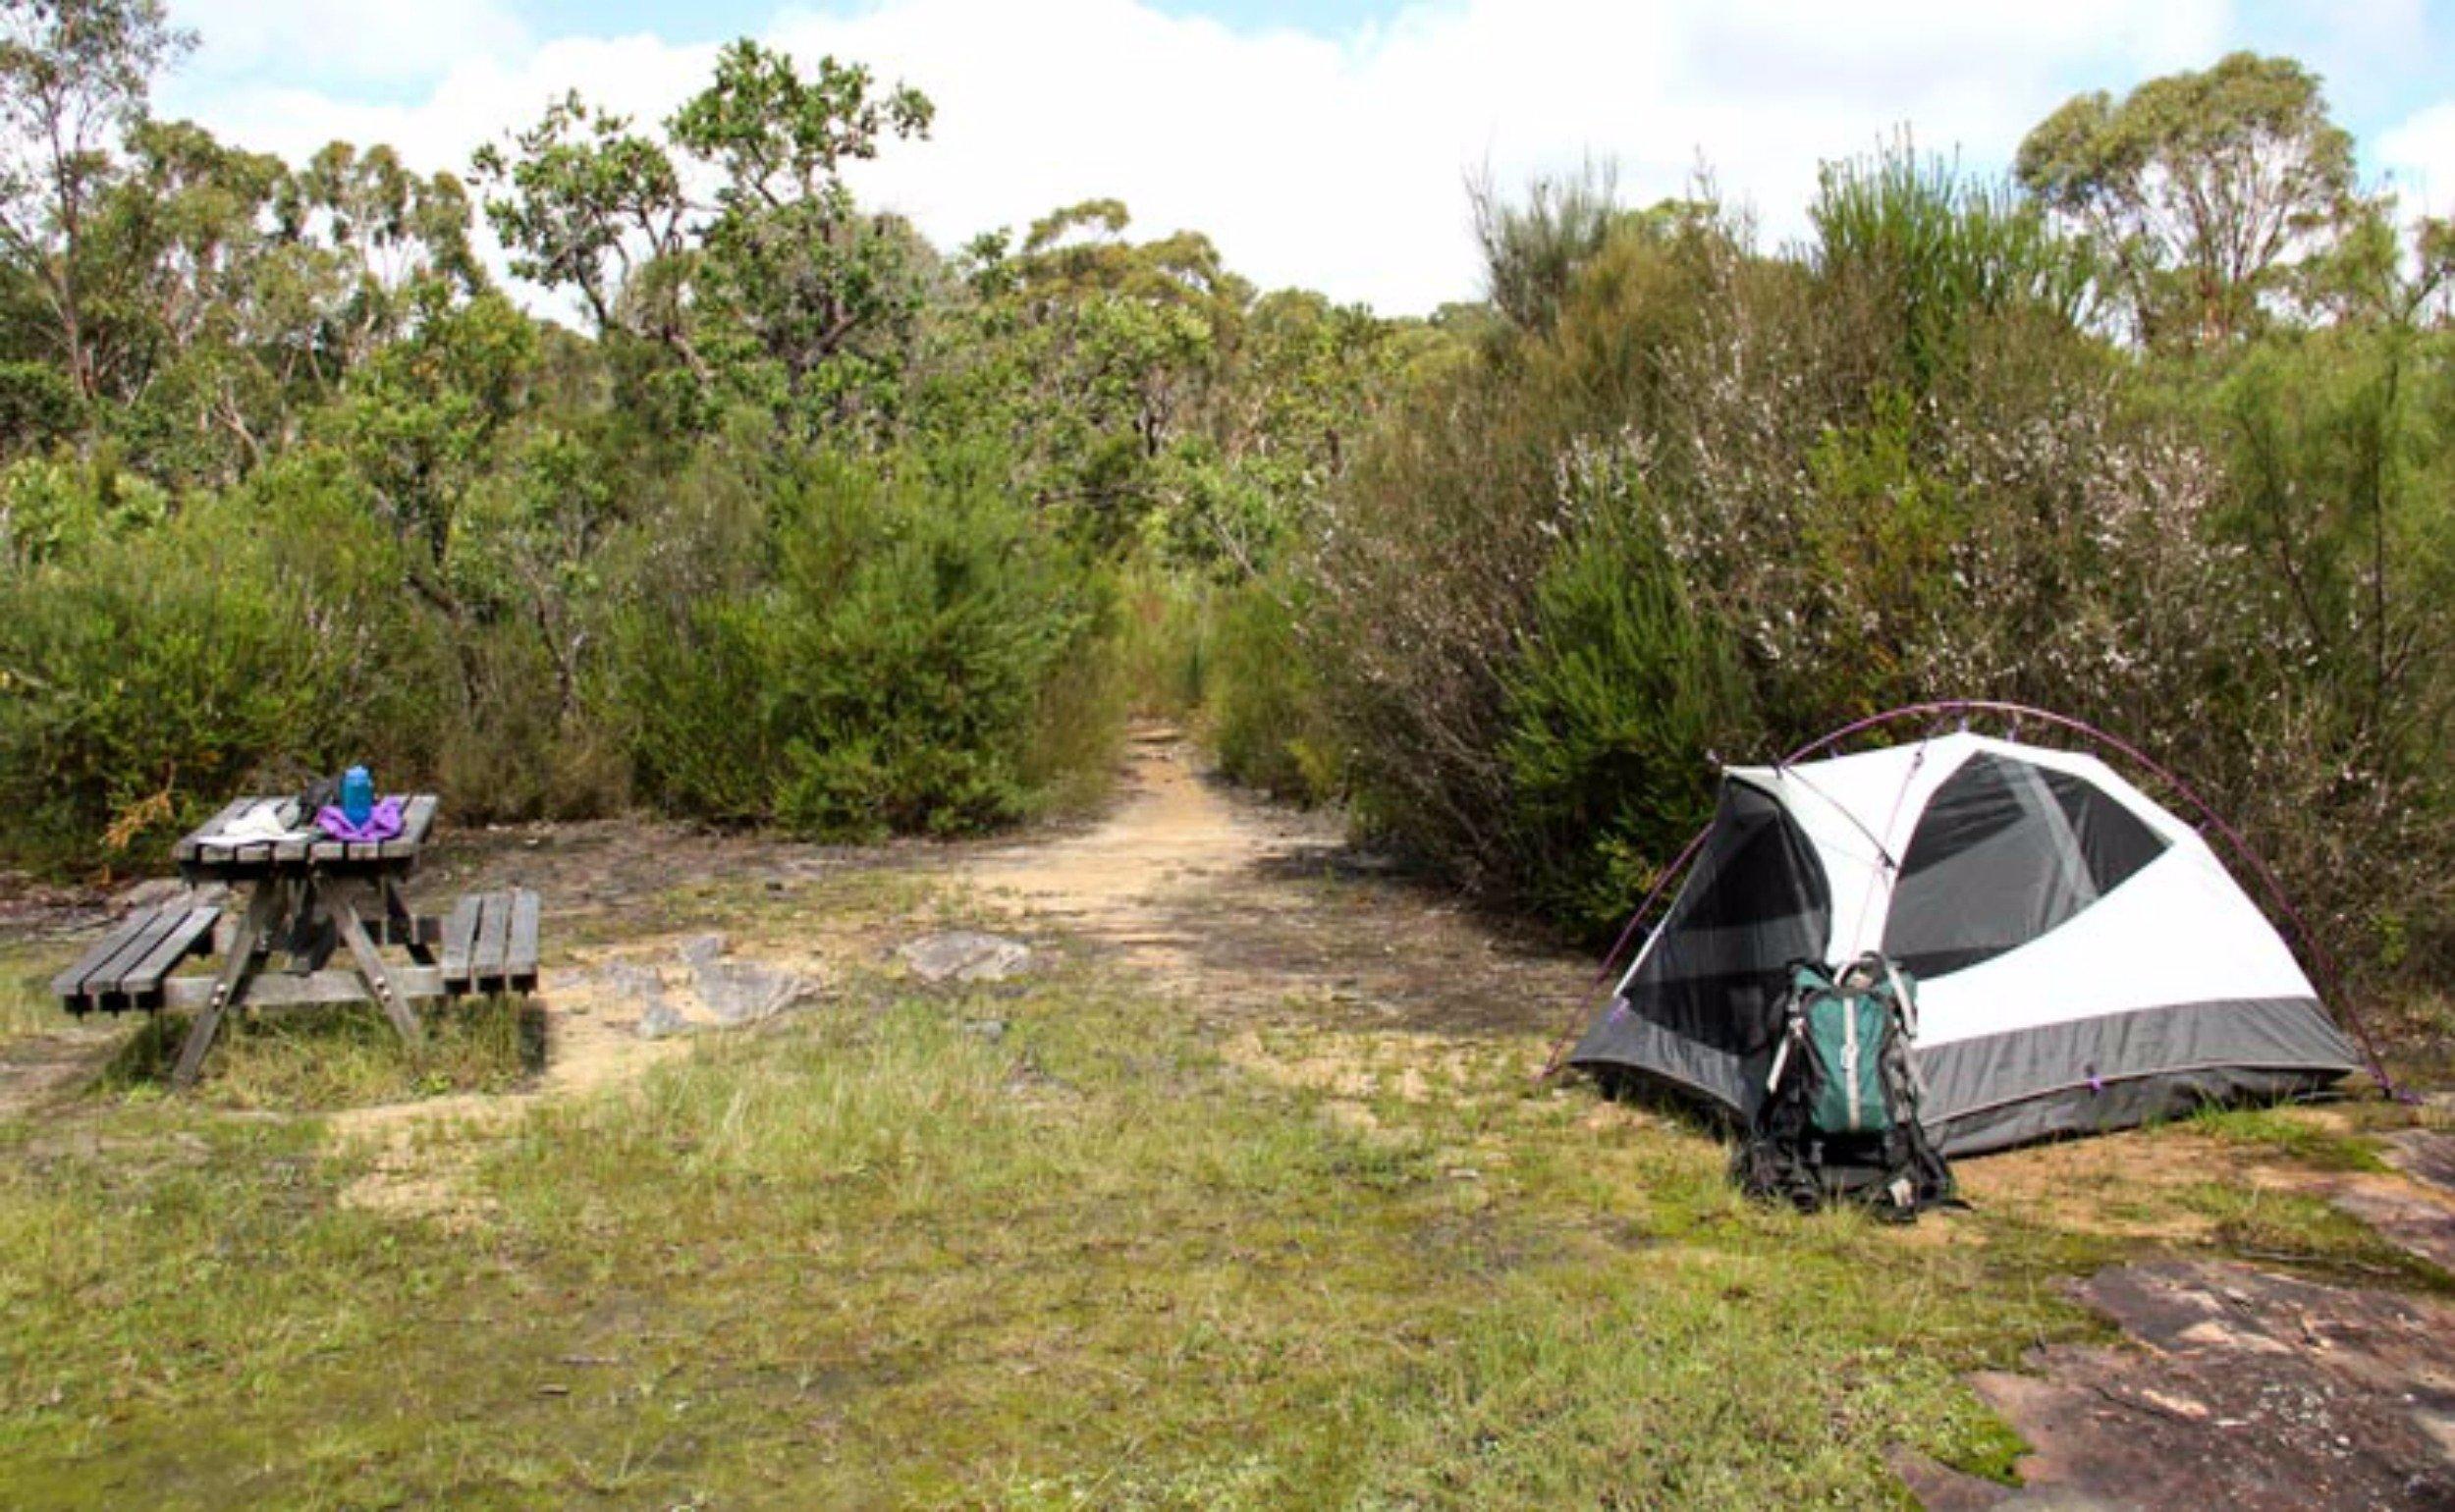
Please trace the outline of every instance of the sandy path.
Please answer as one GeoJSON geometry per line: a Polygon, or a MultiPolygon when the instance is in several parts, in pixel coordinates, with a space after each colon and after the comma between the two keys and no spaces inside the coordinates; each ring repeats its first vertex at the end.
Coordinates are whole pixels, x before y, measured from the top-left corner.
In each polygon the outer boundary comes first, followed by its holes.
{"type": "Polygon", "coordinates": [[[1200,937],[1216,921],[1229,891],[1246,890],[1273,863],[1297,865],[1336,846],[1337,831],[1327,822],[1232,796],[1195,772],[1192,752],[1177,731],[1162,725],[1138,728],[1130,745],[1118,800],[1106,818],[1085,831],[1052,839],[1037,837],[984,852],[956,868],[955,875],[994,901],[1006,903],[1044,923],[1115,947],[1135,967],[1172,983],[1199,982],[1205,957],[1200,937]]]}
{"type": "MultiPolygon", "coordinates": [[[[1202,985],[1203,954],[1184,921],[1203,917],[1220,892],[1249,881],[1259,867],[1296,859],[1336,842],[1331,823],[1236,798],[1195,773],[1191,751],[1174,729],[1153,725],[1135,730],[1119,780],[1119,795],[1103,819],[1077,832],[1036,835],[993,848],[953,847],[919,870],[1017,915],[1015,928],[1063,932],[1113,951],[1132,969],[1169,983],[1202,985]]],[[[538,1001],[544,1017],[546,1060],[534,1086],[518,1095],[465,1094],[344,1110],[330,1116],[336,1133],[377,1145],[378,1166],[359,1196],[414,1206],[444,1193],[421,1132],[441,1123],[482,1128],[502,1124],[534,1100],[583,1095],[629,1080],[688,1048],[686,1038],[643,1039],[635,1032],[636,1011],[608,987],[592,963],[632,950],[586,950],[588,961],[551,972],[538,1001]]],[[[806,873],[810,859],[786,849],[752,862],[786,876],[806,873]]],[[[609,891],[618,898],[635,894],[636,887],[618,875],[609,891]]],[[[813,932],[825,932],[828,920],[812,918],[813,932]]]]}

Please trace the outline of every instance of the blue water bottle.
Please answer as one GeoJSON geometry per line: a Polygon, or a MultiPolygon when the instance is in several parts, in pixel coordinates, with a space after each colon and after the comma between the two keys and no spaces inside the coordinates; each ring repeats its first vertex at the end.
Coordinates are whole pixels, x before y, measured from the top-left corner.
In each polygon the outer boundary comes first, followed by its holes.
{"type": "Polygon", "coordinates": [[[352,766],[346,770],[341,783],[341,809],[352,825],[364,825],[370,819],[375,800],[371,775],[364,766],[352,766]]]}

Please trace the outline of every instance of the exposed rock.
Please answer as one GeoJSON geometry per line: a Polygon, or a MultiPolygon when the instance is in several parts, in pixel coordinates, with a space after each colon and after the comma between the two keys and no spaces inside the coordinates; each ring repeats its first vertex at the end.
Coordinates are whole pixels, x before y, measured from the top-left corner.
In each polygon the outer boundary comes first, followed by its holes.
{"type": "Polygon", "coordinates": [[[668,1001],[659,995],[645,1004],[636,1027],[636,1032],[641,1039],[658,1040],[690,1030],[691,1024],[668,1001]]]}
{"type": "Polygon", "coordinates": [[[687,990],[679,999],[668,999],[669,984],[664,970],[628,961],[608,962],[595,972],[596,980],[613,998],[638,1006],[637,1033],[644,1039],[658,1039],[710,1026],[734,1026],[754,1023],[807,1003],[821,996],[822,985],[814,978],[784,968],[753,961],[724,960],[724,936],[711,933],[688,941],[681,949],[687,990]]]}
{"type": "Polygon", "coordinates": [[[618,961],[605,964],[595,972],[597,981],[617,999],[633,1004],[640,1010],[636,1030],[641,1039],[655,1040],[687,1030],[691,1026],[666,999],[662,973],[653,968],[631,962],[618,961]]]}
{"type": "Polygon", "coordinates": [[[720,1022],[729,1025],[758,1022],[813,1000],[820,995],[819,983],[798,973],[753,961],[724,961],[711,955],[691,958],[697,996],[720,1022]]]}
{"type": "Polygon", "coordinates": [[[595,973],[596,979],[609,993],[622,998],[643,1002],[660,996],[665,985],[662,973],[655,968],[628,961],[613,961],[602,965],[595,973]]]}
{"type": "Polygon", "coordinates": [[[973,931],[955,931],[927,936],[903,945],[897,953],[915,974],[930,984],[953,980],[966,983],[1003,981],[1028,969],[1032,953],[1028,945],[1010,938],[973,931]]]}
{"type": "Polygon", "coordinates": [[[992,1018],[966,1021],[963,1026],[966,1032],[974,1034],[993,1044],[1000,1042],[1005,1038],[1008,1028],[1007,1022],[1002,1019],[992,1018]]]}
{"type": "Polygon", "coordinates": [[[2343,1508],[2455,1505],[2455,1309],[2435,1299],[2331,1286],[2233,1266],[2162,1262],[2104,1270],[2081,1287],[2081,1295],[2144,1346],[2053,1345],[2031,1355],[2032,1374],[1981,1373],[1977,1389],[2034,1447],[2019,1467],[2027,1488],[2005,1491],[1996,1505],[2028,1508],[2077,1498],[2110,1505],[2343,1508]]]}
{"type": "Polygon", "coordinates": [[[2455,1133],[2442,1133],[2424,1130],[2408,1130],[2389,1136],[2384,1156],[2386,1161],[2415,1179],[2455,1195],[2455,1133]]]}
{"type": "Polygon", "coordinates": [[[2007,1507],[2016,1489],[1989,1480],[1946,1467],[1929,1457],[1897,1445],[1885,1454],[1885,1463],[1926,1512],[1989,1512],[2007,1507]]]}

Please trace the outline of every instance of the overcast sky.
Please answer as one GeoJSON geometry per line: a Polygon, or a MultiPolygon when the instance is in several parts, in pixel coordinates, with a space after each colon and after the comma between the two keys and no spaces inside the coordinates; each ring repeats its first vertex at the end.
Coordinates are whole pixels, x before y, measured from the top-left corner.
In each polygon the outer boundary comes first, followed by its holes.
{"type": "Polygon", "coordinates": [[[1235,268],[1265,286],[1303,285],[1400,314],[1478,295],[1462,179],[1487,163],[1503,184],[1591,155],[1614,160],[1631,200],[1676,192],[1700,163],[1755,210],[1772,241],[1796,234],[1820,160],[1867,150],[1898,126],[1976,168],[2000,172],[2026,129],[2069,95],[2208,63],[2234,47],[2293,53],[2323,72],[2337,118],[2360,137],[2365,173],[2438,214],[2455,208],[2455,1],[2357,0],[2340,5],[1901,0],[1572,3],[1568,0],[895,0],[817,6],[696,0],[171,0],[203,46],[158,92],[157,109],[297,159],[334,138],[392,142],[416,166],[464,171],[476,143],[534,121],[548,97],[568,88],[653,122],[705,81],[718,43],[747,33],[809,60],[828,52],[923,88],[939,106],[932,139],[899,145],[858,182],[869,200],[906,212],[942,246],[1089,196],[1125,199],[1143,236],[1188,227],[1210,233],[1235,268]]]}

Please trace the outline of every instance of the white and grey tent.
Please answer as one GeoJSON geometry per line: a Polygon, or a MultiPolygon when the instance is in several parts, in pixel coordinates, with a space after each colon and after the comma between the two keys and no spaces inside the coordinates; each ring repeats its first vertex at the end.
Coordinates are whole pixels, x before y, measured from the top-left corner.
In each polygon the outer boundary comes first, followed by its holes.
{"type": "Polygon", "coordinates": [[[1569,1059],[1596,1073],[1655,1079],[1746,1118],[1764,1096],[1789,965],[1802,959],[1838,965],[1880,948],[1918,982],[1915,1060],[1926,1086],[1921,1121],[1946,1157],[1983,1152],[2056,1134],[2120,1127],[2210,1100],[2312,1094],[2361,1067],[2356,1050],[2331,1022],[2294,955],[2199,834],[2093,756],[1964,733],[1783,767],[1728,769],[1714,821],[1671,907],[1569,1059]]]}

